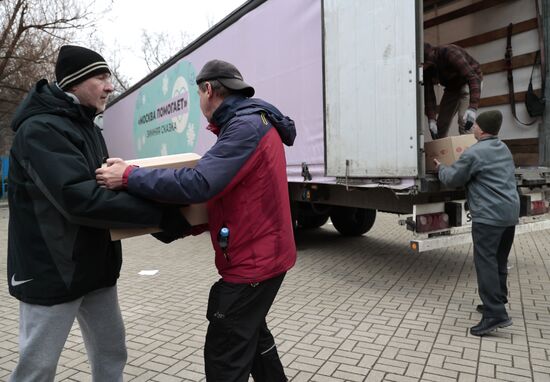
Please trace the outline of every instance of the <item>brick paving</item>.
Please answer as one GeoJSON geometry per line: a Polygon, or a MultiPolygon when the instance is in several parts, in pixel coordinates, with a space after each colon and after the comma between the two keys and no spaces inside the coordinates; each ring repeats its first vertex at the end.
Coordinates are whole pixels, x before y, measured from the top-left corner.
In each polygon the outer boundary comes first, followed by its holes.
{"type": "MultiPolygon", "coordinates": [[[[397,225],[395,215],[379,214],[374,229],[362,238],[343,238],[328,224],[321,229],[303,232],[297,236],[298,264],[287,276],[269,317],[269,321],[288,375],[292,381],[373,381],[461,381],[550,381],[550,235],[545,231],[517,236],[510,258],[510,298],[509,311],[515,324],[481,339],[470,335],[467,330],[481,318],[474,308],[478,301],[471,246],[462,246],[415,255],[408,251],[409,232],[397,225]]],[[[208,236],[202,235],[165,245],[148,236],[124,240],[124,263],[119,285],[119,294],[127,331],[129,358],[125,373],[125,381],[204,381],[202,351],[206,327],[205,310],[210,285],[217,279],[208,236]],[[139,276],[139,270],[160,270],[155,276],[139,276]]],[[[9,296],[5,282],[0,289],[0,380],[6,380],[17,359],[17,301],[9,296]]],[[[75,323],[58,366],[58,381],[91,381],[91,376],[79,329],[75,323]]],[[[0,207],[0,252],[6,254],[7,222],[8,210],[0,207]]],[[[6,258],[0,257],[0,275],[6,273],[6,258]]]]}

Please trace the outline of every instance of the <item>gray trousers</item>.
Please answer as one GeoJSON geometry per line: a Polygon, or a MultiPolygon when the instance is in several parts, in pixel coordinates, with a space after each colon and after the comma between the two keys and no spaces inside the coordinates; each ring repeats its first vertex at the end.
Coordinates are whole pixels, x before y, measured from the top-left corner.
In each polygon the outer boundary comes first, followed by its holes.
{"type": "Polygon", "coordinates": [[[484,305],[483,318],[508,318],[505,306],[508,300],[507,276],[508,274],[507,265],[509,253],[513,243],[515,231],[515,226],[505,227],[501,227],[477,223],[472,223],[472,235],[474,246],[474,260],[477,277],[479,295],[484,305]]]}
{"type": "Polygon", "coordinates": [[[91,367],[93,382],[118,382],[123,380],[123,371],[127,358],[127,352],[125,342],[125,330],[118,301],[116,286],[94,291],[76,300],[52,306],[37,305],[20,302],[19,343],[20,354],[18,363],[9,380],[11,382],[50,382],[54,379],[59,358],[76,316],[79,323],[91,367]]]}

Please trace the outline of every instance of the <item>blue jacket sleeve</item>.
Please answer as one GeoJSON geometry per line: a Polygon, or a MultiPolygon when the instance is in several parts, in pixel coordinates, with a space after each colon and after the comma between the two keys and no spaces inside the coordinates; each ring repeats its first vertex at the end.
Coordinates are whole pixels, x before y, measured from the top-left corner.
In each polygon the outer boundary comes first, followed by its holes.
{"type": "Polygon", "coordinates": [[[474,157],[469,150],[466,150],[455,163],[450,166],[440,165],[438,175],[441,182],[448,187],[458,187],[465,186],[470,180],[473,174],[474,168],[474,157]]]}
{"type": "Polygon", "coordinates": [[[146,198],[164,202],[183,204],[200,203],[211,199],[224,190],[238,173],[241,168],[257,148],[260,138],[259,130],[250,119],[241,120],[239,119],[227,125],[212,148],[200,159],[195,168],[167,169],[146,169],[138,168],[132,171],[128,179],[128,189],[130,193],[146,198]]]}

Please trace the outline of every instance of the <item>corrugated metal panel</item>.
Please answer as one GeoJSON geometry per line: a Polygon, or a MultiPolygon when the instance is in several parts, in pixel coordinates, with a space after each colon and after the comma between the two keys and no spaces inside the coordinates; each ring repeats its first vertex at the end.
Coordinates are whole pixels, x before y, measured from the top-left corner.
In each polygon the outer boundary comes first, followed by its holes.
{"type": "MultiPolygon", "coordinates": [[[[424,41],[437,45],[448,44],[506,27],[511,23],[516,24],[536,17],[536,8],[534,0],[517,0],[513,1],[503,1],[498,5],[432,27],[424,30],[424,41]]],[[[513,118],[510,103],[478,108],[478,115],[482,112],[495,109],[501,111],[503,115],[503,121],[499,134],[500,139],[515,139],[536,138],[539,133],[539,122],[529,126],[522,125],[513,118]]],[[[465,47],[469,54],[481,64],[492,62],[503,59],[506,51],[506,35],[494,40],[471,46],[465,47]]],[[[484,73],[481,98],[503,95],[508,95],[507,71],[502,71],[488,74],[484,73]]],[[[512,47],[513,57],[539,50],[538,32],[536,28],[528,31],[514,35],[512,39],[512,47]]],[[[526,91],[533,66],[529,66],[514,69],[513,74],[515,92],[526,91]]],[[[431,12],[424,15],[424,19],[429,19],[472,4],[470,0],[461,0],[437,9],[437,12],[431,12]]],[[[529,122],[533,120],[528,114],[523,102],[516,102],[517,117],[524,122],[529,122]]],[[[534,89],[541,89],[541,79],[539,65],[534,68],[533,85],[534,89]]],[[[456,116],[451,123],[449,135],[459,135],[456,116]]],[[[435,86],[436,96],[439,102],[443,94],[443,86],[435,86]]],[[[427,125],[424,130],[425,136],[429,136],[427,125]]]]}
{"type": "Polygon", "coordinates": [[[327,176],[370,177],[389,177],[416,176],[418,172],[417,126],[416,49],[415,0],[324,0],[324,30],[326,149],[327,176]]]}

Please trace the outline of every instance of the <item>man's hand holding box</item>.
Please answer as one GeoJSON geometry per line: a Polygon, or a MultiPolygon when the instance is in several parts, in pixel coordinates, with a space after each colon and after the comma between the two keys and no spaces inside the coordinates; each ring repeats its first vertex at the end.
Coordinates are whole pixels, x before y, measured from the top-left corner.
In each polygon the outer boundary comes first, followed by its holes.
{"type": "MultiPolygon", "coordinates": [[[[129,165],[152,169],[157,168],[171,168],[194,167],[200,158],[199,154],[191,153],[185,153],[179,154],[155,157],[124,161],[118,158],[112,158],[108,159],[106,164],[111,170],[115,170],[115,176],[103,177],[101,170],[96,171],[98,184],[118,188],[123,187],[124,171],[130,168],[129,165]]],[[[208,221],[208,216],[205,202],[181,207],[180,212],[191,226],[190,234],[198,234],[202,232],[206,229],[208,221]]],[[[119,229],[111,229],[111,240],[118,240],[135,236],[154,233],[156,238],[164,242],[170,242],[178,238],[171,232],[162,232],[161,227],[151,227],[147,228],[119,229]]]]}

